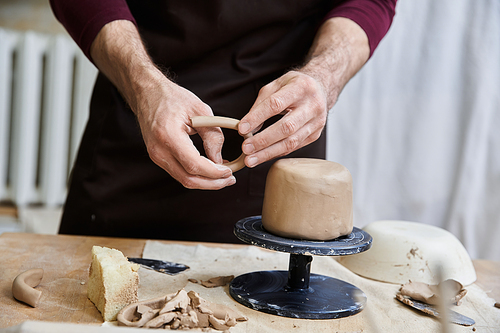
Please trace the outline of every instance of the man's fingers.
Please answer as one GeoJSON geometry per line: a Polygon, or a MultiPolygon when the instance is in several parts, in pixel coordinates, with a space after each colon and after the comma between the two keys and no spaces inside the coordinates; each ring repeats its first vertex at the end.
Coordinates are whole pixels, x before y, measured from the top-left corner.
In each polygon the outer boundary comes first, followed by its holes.
{"type": "Polygon", "coordinates": [[[308,110],[302,111],[302,113],[298,110],[289,112],[277,122],[256,135],[245,140],[242,147],[243,152],[248,155],[252,154],[295,134],[295,133],[309,122],[310,118],[308,110]]]}
{"type": "MultiPolygon", "coordinates": [[[[189,174],[179,162],[175,159],[171,159],[169,164],[169,170],[166,171],[175,179],[185,187],[189,189],[197,189],[216,190],[221,189],[227,186],[230,186],[236,183],[236,178],[232,175],[228,176],[230,177],[216,179],[203,177],[203,176],[189,174]]],[[[210,163],[214,163],[208,160],[206,160],[210,163]]],[[[203,159],[207,158],[201,157],[203,159]]]]}
{"type": "Polygon", "coordinates": [[[224,136],[220,128],[208,127],[196,128],[198,133],[203,141],[204,149],[206,154],[209,159],[218,164],[223,163],[222,155],[221,153],[224,141],[224,136]]]}
{"type": "Polygon", "coordinates": [[[248,133],[264,123],[268,119],[281,113],[292,105],[297,99],[297,93],[293,86],[288,85],[282,86],[275,82],[263,88],[259,94],[259,96],[247,115],[242,118],[239,125],[239,132],[243,135],[248,133]]]}
{"type": "Polygon", "coordinates": [[[321,129],[316,129],[316,126],[312,126],[306,125],[299,130],[294,134],[253,154],[246,156],[245,163],[249,168],[278,157],[284,156],[311,143],[318,139],[321,134],[321,129]]]}
{"type": "Polygon", "coordinates": [[[291,71],[262,88],[256,101],[247,115],[241,120],[239,130],[243,134],[254,129],[268,119],[278,114],[285,114],[280,120],[263,131],[244,141],[242,149],[247,156],[244,161],[247,166],[252,167],[276,157],[283,156],[288,154],[318,139],[325,124],[327,112],[325,95],[323,89],[313,77],[302,73],[291,71]]]}
{"type": "Polygon", "coordinates": [[[210,160],[201,156],[197,149],[196,149],[188,136],[182,136],[177,139],[172,151],[172,153],[175,158],[182,166],[187,173],[191,175],[201,176],[203,177],[215,179],[220,178],[225,178],[230,176],[232,172],[229,168],[220,164],[216,164],[210,160]]]}
{"type": "MultiPolygon", "coordinates": [[[[197,154],[195,161],[191,166],[186,167],[174,156],[167,152],[164,157],[151,157],[155,163],[165,170],[175,179],[185,187],[191,189],[199,189],[216,190],[235,184],[236,180],[228,167],[218,164],[216,164],[208,159],[197,154]],[[198,166],[194,166],[195,162],[198,166]]],[[[185,162],[186,157],[184,155],[184,164],[185,162]]]]}
{"type": "Polygon", "coordinates": [[[187,134],[182,132],[177,134],[169,132],[168,136],[170,137],[161,143],[157,143],[153,145],[148,145],[148,150],[151,160],[169,172],[173,167],[168,165],[173,164],[173,159],[180,164],[187,174],[214,179],[231,177],[231,170],[227,167],[213,162],[206,158],[202,157],[187,134]]]}
{"type": "MultiPolygon", "coordinates": [[[[199,175],[194,175],[187,173],[182,166],[178,171],[179,172],[174,172],[174,177],[185,187],[189,189],[198,189],[217,190],[225,187],[230,186],[236,183],[235,177],[230,173],[228,177],[215,179],[211,178],[207,178],[199,175]]],[[[209,160],[201,156],[202,159],[206,159],[209,163],[214,163],[209,160]]],[[[217,165],[213,164],[216,166],[223,166],[221,165],[217,165]]]]}

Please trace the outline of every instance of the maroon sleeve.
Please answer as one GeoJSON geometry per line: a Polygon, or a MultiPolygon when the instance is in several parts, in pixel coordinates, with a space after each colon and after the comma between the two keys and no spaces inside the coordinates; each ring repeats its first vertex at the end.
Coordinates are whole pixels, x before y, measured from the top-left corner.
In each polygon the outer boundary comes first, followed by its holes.
{"type": "Polygon", "coordinates": [[[125,0],[50,0],[51,7],[56,17],[66,29],[70,35],[80,47],[88,58],[92,60],[90,56],[90,47],[95,38],[104,25],[115,20],[128,20],[136,23],[129,9],[125,0]]]}
{"type": "Polygon", "coordinates": [[[325,18],[325,20],[333,17],[343,17],[348,18],[355,22],[364,30],[368,37],[370,49],[370,58],[376,48],[389,29],[395,14],[396,0],[346,0],[329,12],[325,18]]]}

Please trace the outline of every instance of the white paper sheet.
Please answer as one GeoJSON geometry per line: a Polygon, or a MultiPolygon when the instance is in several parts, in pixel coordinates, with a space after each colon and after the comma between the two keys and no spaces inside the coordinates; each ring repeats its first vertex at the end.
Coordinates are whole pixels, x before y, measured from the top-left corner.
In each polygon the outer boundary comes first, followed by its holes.
{"type": "MultiPolygon", "coordinates": [[[[214,303],[223,304],[235,309],[249,318],[247,322],[239,323],[231,329],[231,333],[246,332],[309,332],[319,333],[324,332],[375,332],[374,326],[381,332],[439,332],[440,326],[437,320],[407,307],[394,298],[400,286],[370,280],[356,275],[330,257],[314,257],[310,272],[333,277],[357,286],[366,294],[368,301],[364,310],[360,313],[348,318],[325,320],[315,320],[293,319],[266,314],[247,308],[233,300],[229,294],[228,287],[206,288],[200,285],[187,282],[188,278],[205,280],[212,277],[230,275],[237,276],[248,272],[266,270],[288,270],[289,255],[285,253],[267,251],[251,246],[235,249],[226,249],[200,246],[171,245],[148,240],[143,252],[143,257],[172,261],[187,264],[191,269],[173,277],[148,270],[140,269],[139,299],[144,300],[175,292],[181,288],[198,292],[200,296],[214,303]]],[[[482,332],[495,332],[495,328],[500,327],[500,319],[497,315],[498,309],[493,307],[494,300],[490,298],[476,285],[467,286],[468,292],[461,306],[453,306],[453,310],[470,317],[476,321],[475,327],[482,332]]],[[[454,332],[471,332],[472,328],[453,325],[454,332]]]]}

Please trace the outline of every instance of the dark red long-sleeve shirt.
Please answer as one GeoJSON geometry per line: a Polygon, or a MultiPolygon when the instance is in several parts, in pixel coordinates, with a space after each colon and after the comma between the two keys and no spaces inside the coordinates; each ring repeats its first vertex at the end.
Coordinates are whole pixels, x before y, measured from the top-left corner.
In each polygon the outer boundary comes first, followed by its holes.
{"type": "MultiPolygon", "coordinates": [[[[90,60],[90,47],[97,34],[104,25],[115,20],[128,20],[137,24],[125,0],[89,0],[85,1],[73,0],[49,0],[57,19],[60,21],[90,60]]],[[[395,13],[396,0],[346,0],[340,2],[326,15],[325,20],[334,17],[345,17],[354,21],[364,30],[368,37],[370,48],[370,57],[387,32],[392,22],[393,17],[395,13]]]]}

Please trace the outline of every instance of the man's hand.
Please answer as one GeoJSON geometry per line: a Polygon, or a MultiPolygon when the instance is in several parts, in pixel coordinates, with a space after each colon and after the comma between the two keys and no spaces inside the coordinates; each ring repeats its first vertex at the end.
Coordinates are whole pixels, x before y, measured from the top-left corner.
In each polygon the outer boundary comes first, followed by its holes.
{"type": "Polygon", "coordinates": [[[137,108],[137,116],[148,152],[151,159],[187,188],[212,189],[219,189],[232,184],[236,181],[229,168],[222,165],[221,151],[224,139],[222,132],[219,128],[200,128],[196,130],[191,127],[191,118],[195,116],[213,116],[212,110],[196,96],[189,91],[170,82],[164,82],[155,90],[151,90],[144,96],[136,95],[141,104],[137,108]],[[201,136],[208,158],[202,157],[193,144],[189,136],[197,133],[201,136]]]}
{"type": "Polygon", "coordinates": [[[327,113],[327,94],[319,82],[309,75],[299,72],[291,71],[262,88],[251,110],[243,119],[239,126],[239,130],[243,135],[260,126],[266,120],[276,115],[286,113],[280,120],[255,136],[244,141],[242,148],[243,152],[248,155],[245,160],[247,166],[251,167],[276,157],[286,155],[300,148],[313,142],[319,138],[326,123],[327,113]]]}
{"type": "Polygon", "coordinates": [[[328,112],[334,105],[338,96],[345,85],[357,72],[368,59],[370,50],[366,34],[356,23],[346,18],[336,17],[326,21],[319,30],[314,41],[304,66],[296,71],[291,71],[262,88],[254,104],[247,115],[242,119],[239,125],[239,133],[244,134],[258,130],[266,120],[278,114],[286,114],[280,120],[263,131],[244,141],[242,147],[243,152],[247,155],[245,162],[248,167],[252,167],[277,157],[286,155],[318,139],[325,125],[328,112]]]}
{"type": "Polygon", "coordinates": [[[191,92],[175,84],[156,68],[147,54],[135,25],[128,21],[114,21],[105,25],[99,33],[91,46],[91,56],[97,66],[113,83],[124,97],[137,117],[146,146],[151,159],[185,187],[195,189],[218,189],[234,184],[236,181],[229,168],[218,163],[222,163],[221,150],[224,138],[221,129],[201,128],[196,131],[191,127],[190,119],[194,116],[213,116],[212,110],[191,92]],[[201,156],[189,137],[197,132],[201,135],[208,158],[201,156]]]}

